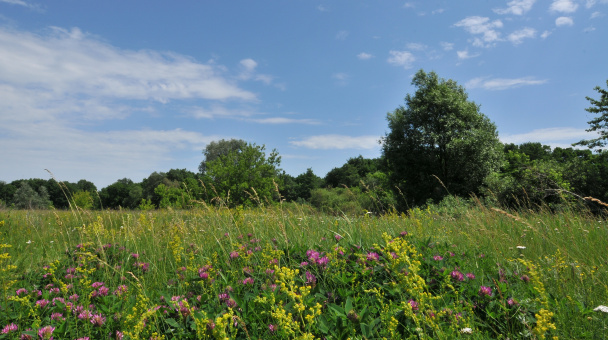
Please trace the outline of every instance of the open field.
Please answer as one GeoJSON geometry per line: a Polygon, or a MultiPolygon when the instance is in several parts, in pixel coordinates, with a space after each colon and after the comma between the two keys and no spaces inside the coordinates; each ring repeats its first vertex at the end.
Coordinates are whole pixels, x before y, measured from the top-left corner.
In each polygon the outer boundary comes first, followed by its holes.
{"type": "Polygon", "coordinates": [[[608,227],[602,217],[576,212],[508,214],[504,211],[477,206],[448,215],[432,210],[413,210],[407,215],[328,216],[298,205],[238,210],[204,208],[180,211],[34,211],[0,210],[0,245],[0,339],[40,338],[69,339],[89,338],[156,339],[234,338],[245,339],[347,339],[405,338],[454,339],[519,338],[604,339],[608,330],[608,311],[593,310],[608,305],[608,227]]]}

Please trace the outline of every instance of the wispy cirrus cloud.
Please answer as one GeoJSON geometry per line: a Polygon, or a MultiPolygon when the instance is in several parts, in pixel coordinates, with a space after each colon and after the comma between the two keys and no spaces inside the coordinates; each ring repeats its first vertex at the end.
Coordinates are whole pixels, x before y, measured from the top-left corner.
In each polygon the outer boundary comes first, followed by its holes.
{"type": "Polygon", "coordinates": [[[412,68],[413,64],[416,59],[412,53],[408,51],[398,51],[392,50],[388,52],[390,56],[387,60],[388,63],[396,66],[400,66],[406,69],[412,68]]]}
{"type": "Polygon", "coordinates": [[[480,88],[488,90],[504,90],[524,86],[536,85],[540,85],[545,84],[548,80],[539,80],[532,77],[514,78],[500,78],[478,77],[466,82],[465,87],[471,89],[476,88],[480,88]]]}
{"type": "Polygon", "coordinates": [[[468,50],[462,50],[456,52],[459,59],[462,60],[473,58],[480,56],[480,53],[475,53],[471,54],[468,50]]]}
{"type": "Polygon", "coordinates": [[[36,4],[32,4],[23,0],[0,0],[0,3],[6,3],[14,5],[17,5],[29,8],[31,9],[40,10],[40,6],[36,4]]]}
{"type": "Polygon", "coordinates": [[[504,143],[510,143],[519,144],[529,142],[538,142],[554,146],[567,147],[571,147],[571,144],[580,140],[593,138],[597,138],[597,133],[592,132],[588,132],[584,129],[569,127],[557,127],[553,128],[536,129],[529,132],[518,134],[506,134],[500,136],[500,140],[504,143]]]}
{"type": "Polygon", "coordinates": [[[313,149],[371,149],[378,148],[380,144],[379,145],[380,136],[373,136],[369,135],[365,136],[356,136],[356,137],[344,135],[330,134],[326,135],[321,135],[311,136],[298,141],[290,141],[289,143],[295,146],[303,147],[313,149]]]}
{"type": "Polygon", "coordinates": [[[474,36],[472,43],[474,46],[481,47],[487,47],[494,46],[496,42],[501,41],[500,32],[496,30],[503,27],[502,21],[496,20],[491,21],[489,17],[469,16],[453,25],[457,27],[460,27],[474,36]]]}
{"type": "Polygon", "coordinates": [[[526,27],[509,34],[510,35],[507,37],[507,41],[508,40],[515,45],[521,44],[522,43],[524,39],[534,38],[536,35],[536,30],[532,28],[526,27]]]}
{"type": "Polygon", "coordinates": [[[508,8],[499,8],[492,10],[498,14],[505,14],[522,15],[529,11],[537,0],[514,0],[507,3],[508,8]]]}

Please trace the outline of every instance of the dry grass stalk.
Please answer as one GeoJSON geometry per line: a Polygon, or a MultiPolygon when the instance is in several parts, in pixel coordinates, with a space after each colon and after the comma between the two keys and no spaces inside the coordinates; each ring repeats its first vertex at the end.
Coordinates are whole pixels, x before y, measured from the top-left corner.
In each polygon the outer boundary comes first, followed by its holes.
{"type": "Polygon", "coordinates": [[[532,226],[525,221],[519,217],[511,214],[503,210],[497,208],[491,207],[490,209],[501,214],[506,216],[516,221],[520,222],[524,224],[531,229],[535,229],[532,226]]]}
{"type": "Polygon", "coordinates": [[[596,198],[590,197],[591,196],[587,197],[582,198],[585,200],[594,202],[605,207],[608,207],[608,204],[603,202],[600,200],[596,198]]]}

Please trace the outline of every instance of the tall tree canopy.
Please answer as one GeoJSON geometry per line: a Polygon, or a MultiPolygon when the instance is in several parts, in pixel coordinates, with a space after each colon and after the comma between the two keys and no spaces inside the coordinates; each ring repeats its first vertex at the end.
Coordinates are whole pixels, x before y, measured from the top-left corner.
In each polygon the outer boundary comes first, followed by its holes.
{"type": "Polygon", "coordinates": [[[228,155],[232,151],[240,152],[247,147],[247,142],[243,140],[239,139],[235,139],[225,140],[224,139],[217,141],[213,141],[208,144],[203,151],[204,159],[199,166],[199,171],[201,174],[205,174],[207,170],[208,163],[213,161],[222,156],[228,155]]]}
{"type": "Polygon", "coordinates": [[[414,95],[407,94],[405,98],[406,105],[398,108],[387,115],[390,131],[383,139],[383,154],[387,162],[391,184],[399,192],[404,194],[407,204],[423,204],[429,199],[439,200],[447,194],[466,195],[476,192],[486,176],[492,172],[498,170],[502,162],[502,145],[499,141],[495,125],[483,114],[479,111],[479,106],[469,100],[464,88],[454,81],[440,78],[435,72],[427,73],[420,69],[411,82],[417,89],[414,95]]]}
{"type": "MultiPolygon", "coordinates": [[[[590,128],[585,131],[592,132],[599,132],[599,137],[587,140],[582,140],[572,145],[583,145],[588,147],[591,149],[596,148],[600,148],[608,144],[608,89],[603,89],[599,86],[597,86],[593,89],[600,93],[600,99],[596,100],[590,97],[585,98],[594,106],[584,109],[589,112],[600,116],[589,121],[590,128]]],[[[608,87],[608,79],[606,83],[608,87]]]]}
{"type": "Polygon", "coordinates": [[[230,206],[254,204],[258,201],[264,203],[278,197],[274,183],[278,184],[280,172],[279,168],[281,159],[276,150],[273,150],[267,157],[265,151],[265,145],[259,146],[255,144],[246,144],[245,147],[240,147],[225,154],[221,154],[211,161],[206,160],[204,180],[206,184],[210,184],[220,198],[225,199],[230,206]]]}

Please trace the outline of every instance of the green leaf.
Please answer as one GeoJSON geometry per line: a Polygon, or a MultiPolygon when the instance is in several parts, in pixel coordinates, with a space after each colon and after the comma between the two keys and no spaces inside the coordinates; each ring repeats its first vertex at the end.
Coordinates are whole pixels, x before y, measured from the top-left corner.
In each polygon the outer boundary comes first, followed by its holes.
{"type": "Polygon", "coordinates": [[[171,318],[164,319],[170,326],[175,328],[178,329],[182,328],[182,327],[175,319],[171,318]]]}

